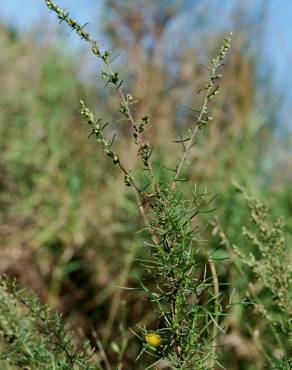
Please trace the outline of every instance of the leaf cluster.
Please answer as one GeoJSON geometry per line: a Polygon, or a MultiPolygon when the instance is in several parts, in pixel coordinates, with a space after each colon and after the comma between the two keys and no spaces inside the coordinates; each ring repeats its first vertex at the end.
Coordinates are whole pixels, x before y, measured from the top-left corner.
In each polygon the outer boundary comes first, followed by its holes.
{"type": "Polygon", "coordinates": [[[6,363],[15,366],[26,368],[50,370],[52,369],[61,370],[94,370],[100,368],[96,359],[90,346],[86,341],[81,346],[77,346],[74,341],[71,329],[63,324],[63,320],[61,315],[52,311],[50,307],[41,305],[35,295],[27,295],[22,291],[18,291],[15,283],[3,278],[0,285],[0,336],[1,340],[0,355],[0,359],[6,363]]]}
{"type": "Polygon", "coordinates": [[[283,230],[284,224],[282,220],[278,218],[275,222],[270,222],[267,208],[258,200],[250,197],[242,188],[238,187],[238,190],[243,193],[244,197],[247,202],[250,213],[250,227],[242,227],[242,233],[246,240],[251,244],[253,251],[250,255],[246,255],[242,252],[240,247],[233,245],[233,250],[240,258],[242,263],[249,267],[260,284],[262,290],[269,291],[269,297],[267,301],[262,298],[262,303],[257,304],[259,310],[264,316],[276,326],[280,327],[284,333],[290,333],[292,329],[292,322],[291,318],[292,314],[292,270],[287,251],[283,230]]]}

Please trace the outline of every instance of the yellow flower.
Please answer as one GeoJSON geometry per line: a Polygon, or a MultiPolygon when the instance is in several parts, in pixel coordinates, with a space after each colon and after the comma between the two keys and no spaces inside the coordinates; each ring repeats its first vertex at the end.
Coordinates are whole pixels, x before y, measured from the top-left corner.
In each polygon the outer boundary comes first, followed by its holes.
{"type": "Polygon", "coordinates": [[[150,332],[146,334],[145,338],[147,343],[152,347],[159,347],[161,345],[162,339],[160,335],[154,332],[150,332]]]}

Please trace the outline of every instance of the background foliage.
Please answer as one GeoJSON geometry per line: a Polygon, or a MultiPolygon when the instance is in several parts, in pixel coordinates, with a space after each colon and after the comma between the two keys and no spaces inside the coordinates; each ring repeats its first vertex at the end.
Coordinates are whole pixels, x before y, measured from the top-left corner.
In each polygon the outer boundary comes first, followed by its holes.
{"type": "MultiPolygon", "coordinates": [[[[57,36],[58,43],[51,39],[52,30],[44,28],[41,34],[32,30],[22,34],[2,22],[0,29],[0,118],[0,208],[0,272],[16,277],[21,287],[28,287],[46,302],[63,312],[66,319],[76,322],[92,344],[96,345],[96,332],[111,362],[119,363],[115,343],[128,342],[123,356],[124,369],[144,368],[151,362],[146,355],[138,366],[135,361],[142,343],[127,329],[137,325],[151,327],[154,316],[144,295],[117,288],[121,286],[136,287],[136,276],[145,274],[135,259],[145,258],[141,232],[141,222],[133,198],[123,185],[119,174],[88,139],[78,112],[80,96],[85,96],[98,113],[109,120],[117,119],[114,109],[115,99],[110,97],[88,64],[88,57],[83,50],[64,51],[64,44],[68,42],[67,31],[57,36]],[[85,79],[86,73],[93,78],[85,79]]],[[[233,49],[223,78],[221,94],[216,104],[216,119],[200,137],[189,170],[189,175],[193,183],[202,184],[219,195],[216,201],[216,211],[201,218],[200,223],[205,226],[202,239],[207,240],[206,249],[215,256],[221,281],[229,284],[221,288],[227,296],[233,294],[234,301],[241,301],[246,297],[249,285],[257,281],[249,269],[240,276],[232,253],[224,244],[214,229],[218,223],[229,239],[247,254],[253,250],[239,231],[249,220],[248,210],[232,183],[234,179],[267,205],[271,218],[284,217],[288,246],[291,241],[292,215],[291,176],[291,156],[287,136],[278,133],[279,120],[274,93],[264,81],[270,72],[269,68],[258,70],[262,60],[254,45],[261,23],[254,22],[255,8],[245,9],[239,7],[233,19],[241,19],[240,26],[234,29],[233,49]]],[[[184,9],[173,2],[159,3],[149,0],[139,7],[134,1],[107,0],[105,4],[103,29],[106,42],[114,50],[124,50],[116,62],[130,81],[132,94],[139,98],[136,114],[148,113],[151,119],[150,138],[160,156],[171,164],[176,147],[171,141],[191,121],[191,113],[180,105],[191,105],[194,98],[194,89],[201,85],[206,75],[200,65],[214,49],[225,32],[225,25],[218,29],[213,27],[205,8],[194,2],[195,18],[187,30],[179,23],[184,9]]],[[[227,336],[218,339],[226,369],[262,369],[268,364],[264,353],[266,348],[278,358],[289,345],[280,346],[265,331],[266,322],[251,305],[233,305],[223,322],[227,336]]],[[[118,148],[127,164],[134,167],[137,160],[135,151],[125,127],[117,123],[114,129],[123,136],[118,148]]]]}

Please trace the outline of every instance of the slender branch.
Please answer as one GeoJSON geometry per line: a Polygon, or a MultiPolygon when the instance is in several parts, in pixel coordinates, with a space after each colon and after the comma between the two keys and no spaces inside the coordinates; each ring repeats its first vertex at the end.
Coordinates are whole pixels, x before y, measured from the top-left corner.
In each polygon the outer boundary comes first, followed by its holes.
{"type": "Polygon", "coordinates": [[[231,37],[231,33],[225,37],[219,49],[216,57],[212,59],[211,67],[206,67],[210,74],[210,78],[207,86],[200,90],[201,91],[205,90],[205,96],[202,105],[199,110],[191,109],[191,110],[196,112],[198,115],[195,122],[195,126],[189,139],[186,146],[184,146],[184,152],[182,157],[177,167],[175,175],[170,186],[169,191],[168,198],[170,199],[172,194],[174,190],[183,166],[187,158],[189,152],[194,142],[194,139],[198,131],[211,120],[214,119],[208,115],[208,104],[219,92],[219,86],[217,82],[223,75],[218,73],[219,68],[223,66],[223,61],[230,46],[231,37]]]}
{"type": "Polygon", "coordinates": [[[108,358],[106,354],[103,346],[96,331],[94,329],[92,333],[96,343],[97,347],[100,353],[101,358],[103,361],[105,366],[105,370],[110,370],[112,369],[109,362],[108,358]]]}
{"type": "MultiPolygon", "coordinates": [[[[218,316],[220,311],[219,308],[220,308],[219,303],[219,292],[220,294],[219,287],[219,283],[216,268],[214,263],[209,257],[208,261],[212,277],[214,289],[215,301],[215,316],[214,318],[215,322],[213,326],[213,330],[212,337],[213,339],[211,347],[215,358],[217,347],[218,326],[219,325],[216,325],[218,322],[218,316]]],[[[215,362],[214,358],[212,358],[211,361],[211,367],[212,369],[215,363],[215,362]]]]}
{"type": "Polygon", "coordinates": [[[89,108],[86,107],[84,102],[81,99],[80,103],[81,107],[80,114],[83,116],[87,123],[91,128],[91,135],[95,135],[97,139],[103,149],[104,153],[111,158],[114,165],[120,168],[120,170],[124,173],[125,177],[125,183],[130,186],[133,186],[136,191],[142,199],[143,194],[135,182],[129,171],[126,169],[117,153],[116,153],[111,149],[111,145],[107,139],[105,139],[102,128],[100,128],[99,122],[89,108]]]}
{"type": "MultiPolygon", "coordinates": [[[[178,328],[176,328],[174,334],[174,342],[175,352],[179,360],[181,359],[181,349],[179,341],[179,333],[178,328]]],[[[174,292],[171,297],[171,308],[173,320],[175,323],[177,314],[176,300],[176,296],[177,292],[174,292]]]]}
{"type": "MultiPolygon", "coordinates": [[[[128,102],[121,86],[123,81],[119,81],[119,74],[112,69],[109,59],[109,52],[105,51],[103,54],[100,50],[97,41],[92,38],[89,32],[84,29],[78,22],[70,17],[68,13],[66,13],[51,0],[45,0],[46,4],[48,8],[56,12],[60,21],[60,22],[64,21],[84,40],[91,44],[91,48],[94,55],[101,59],[105,65],[110,75],[106,75],[107,80],[107,84],[112,83],[116,88],[120,97],[122,103],[126,110],[126,116],[129,120],[134,131],[135,136],[138,140],[140,149],[143,149],[147,143],[143,138],[141,134],[135,121],[128,102]]],[[[151,163],[149,162],[149,158],[143,162],[148,169],[152,179],[155,190],[158,196],[161,192],[153,170],[151,163]]]]}
{"type": "Polygon", "coordinates": [[[16,295],[18,294],[13,293],[16,299],[18,299],[20,303],[24,305],[42,324],[46,327],[55,338],[57,341],[59,348],[64,352],[66,356],[70,366],[73,366],[75,361],[74,356],[75,358],[74,354],[71,354],[68,350],[66,345],[66,341],[62,336],[61,334],[56,331],[53,325],[51,326],[47,326],[48,322],[41,316],[41,311],[37,310],[36,310],[24,299],[18,296],[16,295]]]}
{"type": "MultiPolygon", "coordinates": [[[[199,128],[198,123],[196,123],[195,129],[194,129],[189,141],[185,148],[183,155],[179,163],[174,177],[171,184],[169,192],[169,198],[175,188],[176,184],[184,163],[187,157],[188,153],[190,149],[193,144],[194,139],[199,128]]],[[[201,112],[199,117],[202,117],[204,110],[207,104],[208,99],[205,99],[201,112]]]]}
{"type": "MultiPolygon", "coordinates": [[[[127,112],[128,112],[128,117],[135,134],[139,142],[139,144],[140,148],[144,147],[146,143],[146,142],[143,138],[142,134],[139,132],[137,124],[134,118],[128,102],[121,86],[116,85],[121,100],[125,107],[127,112]]],[[[160,189],[155,176],[151,163],[147,160],[146,164],[152,179],[157,194],[161,194],[160,189]]],[[[111,67],[111,65],[108,65],[108,69],[112,75],[114,73],[111,67]]]]}

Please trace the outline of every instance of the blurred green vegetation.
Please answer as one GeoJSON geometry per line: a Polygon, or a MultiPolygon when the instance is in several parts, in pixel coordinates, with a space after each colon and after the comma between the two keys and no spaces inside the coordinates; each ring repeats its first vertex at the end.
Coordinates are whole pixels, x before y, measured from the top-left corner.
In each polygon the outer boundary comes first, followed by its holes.
{"type": "MultiPolygon", "coordinates": [[[[94,344],[93,329],[97,331],[110,358],[116,359],[111,343],[118,342],[125,329],[130,343],[125,354],[125,369],[143,369],[148,362],[136,366],[134,360],[141,345],[128,329],[138,324],[151,326],[153,313],[144,296],[132,290],[120,290],[120,286],[136,287],[136,275],[144,274],[135,259],[147,257],[147,250],[143,245],[145,234],[136,232],[142,227],[133,197],[123,185],[119,175],[90,140],[78,112],[80,98],[86,97],[100,114],[112,120],[118,119],[114,112],[115,98],[105,98],[107,92],[89,69],[90,82],[83,80],[86,56],[75,51],[64,51],[65,38],[61,35],[60,46],[55,46],[48,41],[40,42],[37,33],[20,34],[3,23],[0,27],[0,151],[0,272],[17,277],[21,286],[28,287],[79,325],[94,344]],[[121,319],[120,308],[124,301],[126,310],[125,327],[121,332],[118,324],[121,319]]],[[[248,284],[254,278],[247,273],[246,279],[242,279],[233,263],[232,257],[212,234],[212,220],[216,217],[231,241],[246,246],[239,231],[248,218],[247,210],[231,183],[234,179],[267,204],[272,216],[281,216],[285,219],[289,245],[292,226],[291,162],[290,148],[274,134],[278,116],[270,114],[272,106],[267,105],[264,115],[257,110],[258,96],[267,100],[275,93],[258,83],[257,66],[257,55],[249,53],[250,33],[246,37],[243,26],[235,35],[231,56],[226,69],[215,121],[199,138],[186,174],[193,183],[219,194],[215,204],[216,210],[200,220],[201,226],[205,226],[201,238],[208,240],[201,255],[214,252],[221,281],[229,284],[222,288],[227,298],[235,289],[234,300],[239,301],[244,298],[248,284]]],[[[206,57],[201,50],[180,43],[179,49],[170,52],[166,41],[169,24],[179,16],[179,12],[168,5],[161,7],[159,17],[150,25],[145,21],[157,11],[153,0],[143,11],[116,0],[107,3],[110,9],[105,22],[105,34],[114,49],[124,49],[120,69],[130,77],[132,94],[138,97],[137,114],[148,113],[152,124],[149,134],[158,152],[157,157],[170,166],[179,154],[177,147],[171,141],[179,131],[190,124],[192,115],[179,104],[190,105],[195,98],[194,89],[200,87],[205,72],[199,65],[206,57]]],[[[281,350],[262,329],[266,324],[249,306],[234,305],[223,323],[227,333],[222,351],[225,366],[229,369],[262,369],[266,364],[262,349],[255,343],[260,341],[263,347],[273,347],[275,356],[281,350]],[[259,329],[265,335],[259,339],[255,336],[259,329]]],[[[122,136],[118,148],[127,163],[135,165],[136,160],[135,151],[124,127],[120,122],[112,129],[122,136]]],[[[212,50],[221,36],[210,29],[205,45],[207,52],[212,50]]],[[[164,169],[157,167],[163,177],[164,169]]],[[[187,182],[186,189],[192,190],[187,182]]]]}

